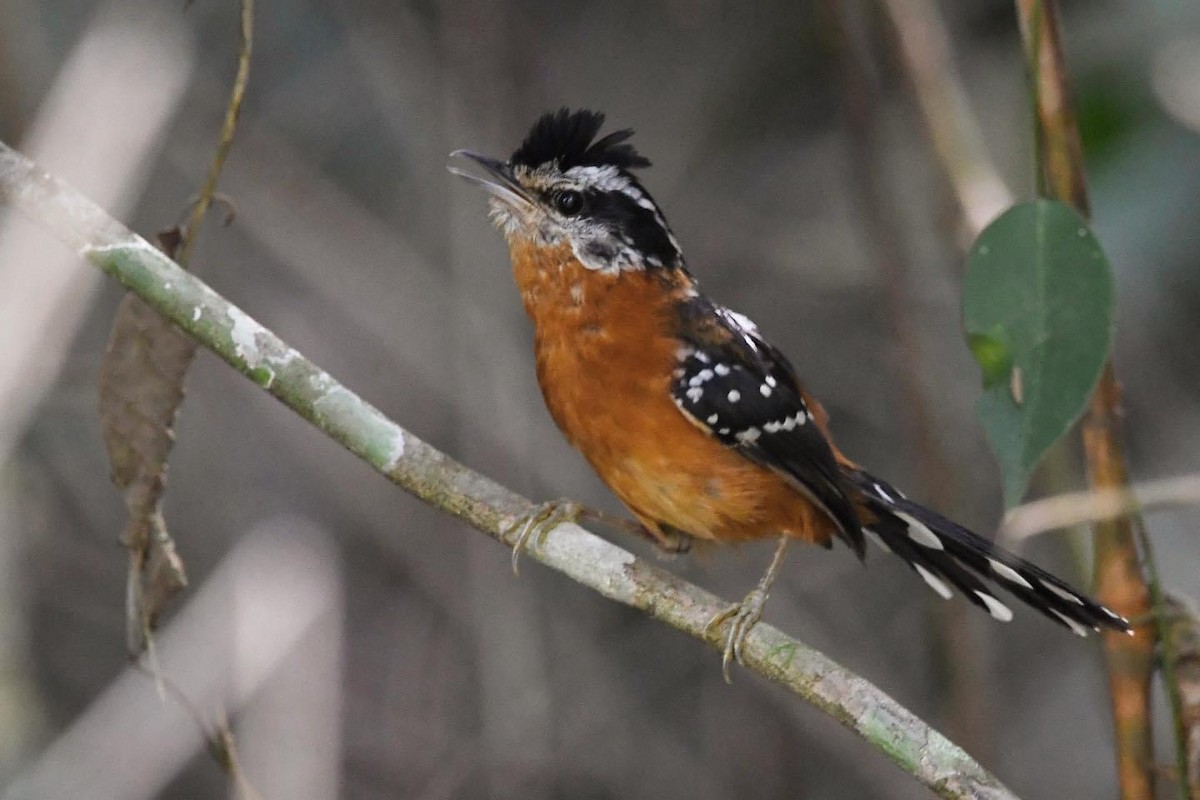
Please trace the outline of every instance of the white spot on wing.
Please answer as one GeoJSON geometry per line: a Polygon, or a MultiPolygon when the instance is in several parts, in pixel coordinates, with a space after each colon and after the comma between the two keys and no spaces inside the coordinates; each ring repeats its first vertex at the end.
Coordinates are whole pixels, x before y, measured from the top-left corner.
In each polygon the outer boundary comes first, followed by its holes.
{"type": "Polygon", "coordinates": [[[740,432],[735,437],[744,444],[752,444],[761,436],[761,432],[757,427],[752,427],[740,432]]]}
{"type": "Polygon", "coordinates": [[[771,396],[772,390],[768,384],[765,383],[760,386],[760,392],[764,398],[771,396]]]}
{"type": "Polygon", "coordinates": [[[945,599],[950,599],[952,596],[952,592],[948,586],[939,578],[923,566],[919,564],[914,564],[915,569],[932,589],[945,599]]]}
{"type": "Polygon", "coordinates": [[[1045,580],[1039,579],[1039,583],[1045,588],[1062,599],[1082,606],[1085,603],[1079,597],[1045,580]]]}
{"type": "Polygon", "coordinates": [[[667,226],[661,214],[657,214],[656,219],[663,227],[667,235],[669,241],[677,254],[681,254],[681,247],[677,239],[667,226]]]}
{"type": "Polygon", "coordinates": [[[916,543],[931,549],[938,550],[944,549],[942,542],[927,526],[909,514],[896,511],[896,515],[907,523],[909,538],[916,543]]]}
{"type": "Polygon", "coordinates": [[[730,390],[727,395],[727,398],[730,403],[736,403],[740,400],[741,396],[739,391],[735,389],[736,390],[730,390]]]}
{"type": "Polygon", "coordinates": [[[719,415],[714,413],[707,418],[706,422],[710,425],[717,424],[719,417],[719,415]]]}
{"type": "Polygon", "coordinates": [[[1005,622],[1011,621],[1013,617],[1013,612],[1005,605],[994,597],[982,591],[976,590],[973,592],[986,606],[991,616],[998,621],[1005,622]]]}
{"type": "Polygon", "coordinates": [[[703,395],[703,389],[699,387],[695,387],[687,389],[686,394],[690,401],[694,403],[699,402],[699,401],[703,395]]]}
{"type": "Polygon", "coordinates": [[[753,335],[758,333],[758,326],[750,319],[744,315],[731,309],[724,309],[725,313],[735,326],[739,328],[744,332],[753,335]]]}
{"type": "Polygon", "coordinates": [[[720,376],[725,376],[729,375],[730,371],[730,367],[727,365],[722,363],[718,363],[714,368],[715,373],[720,376]]]}
{"type": "Polygon", "coordinates": [[[1072,630],[1078,636],[1086,638],[1088,634],[1088,629],[1084,626],[1076,621],[1053,609],[1050,609],[1051,613],[1053,614],[1072,630]]]}
{"type": "Polygon", "coordinates": [[[783,420],[766,422],[763,426],[764,430],[770,433],[775,433],[781,430],[791,431],[799,425],[803,425],[806,415],[802,410],[795,415],[790,417],[785,417],[783,420]]]}
{"type": "Polygon", "coordinates": [[[989,558],[988,561],[991,568],[998,576],[1006,580],[1032,590],[1034,587],[1022,576],[1018,572],[1007,565],[995,559],[989,558]]]}

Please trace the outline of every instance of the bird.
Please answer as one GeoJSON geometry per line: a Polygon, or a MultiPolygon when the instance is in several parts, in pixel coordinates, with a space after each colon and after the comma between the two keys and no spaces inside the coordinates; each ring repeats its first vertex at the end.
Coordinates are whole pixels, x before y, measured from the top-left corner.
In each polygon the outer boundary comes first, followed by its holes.
{"type": "MultiPolygon", "coordinates": [[[[1133,633],[1128,621],[1053,575],[919,503],[849,459],[834,444],[826,412],[802,384],[792,364],[749,318],[704,295],[663,212],[634,172],[651,164],[633,145],[629,128],[600,135],[606,115],[592,110],[562,108],[540,116],[507,161],[460,149],[451,154],[450,171],[488,191],[490,219],[507,241],[515,283],[533,327],[536,375],[547,408],[556,425],[637,521],[635,529],[666,551],[680,552],[696,540],[726,544],[776,539],[775,555],[762,578],[744,599],[711,618],[710,633],[721,635],[723,672],[728,681],[731,660],[742,663],[746,638],[760,619],[792,539],[830,548],[837,539],[863,560],[868,540],[899,558],[939,595],[949,599],[955,590],[1000,622],[1014,615],[995,590],[997,586],[1079,636],[1104,629],[1133,633]]],[[[564,501],[544,504],[524,520],[512,557],[557,523],[589,512],[580,505],[564,501]]]]}

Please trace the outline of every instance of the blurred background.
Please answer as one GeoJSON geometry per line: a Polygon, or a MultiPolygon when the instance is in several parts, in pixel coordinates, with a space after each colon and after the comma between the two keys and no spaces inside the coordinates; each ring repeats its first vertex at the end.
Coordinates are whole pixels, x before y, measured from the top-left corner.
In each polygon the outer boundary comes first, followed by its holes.
{"type": "MultiPolygon", "coordinates": [[[[843,450],[920,498],[989,534],[1001,515],[999,476],[972,410],[981,380],[961,337],[959,302],[963,244],[1009,200],[1032,196],[1030,108],[1014,11],[1007,0],[762,2],[402,2],[259,2],[249,94],[221,187],[238,205],[228,228],[212,213],[192,263],[202,278],[421,438],[536,500],[567,496],[615,511],[616,503],[556,432],[535,386],[529,329],[480,193],[445,173],[446,153],[463,146],[504,157],[540,112],[566,105],[603,109],[655,163],[642,180],[665,210],[694,272],[712,295],[757,320],[829,409],[843,450]],[[930,138],[925,106],[978,145],[951,178],[930,138]]],[[[716,653],[527,561],[516,579],[505,548],[403,494],[208,354],[197,357],[178,429],[165,512],[192,581],[165,621],[155,655],[188,702],[129,669],[124,647],[124,502],[110,483],[97,417],[97,373],[121,290],[29,224],[0,210],[0,785],[2,798],[234,797],[192,718],[228,713],[246,776],[263,798],[916,798],[929,796],[876,751],[782,690],[740,669],[725,687],[716,653]]],[[[1119,275],[1116,368],[1124,383],[1132,471],[1139,480],[1196,471],[1200,457],[1200,6],[1190,0],[1063,2],[1066,48],[1084,132],[1097,231],[1119,275]]],[[[766,617],[855,670],[962,744],[1022,797],[1114,797],[1111,725],[1099,649],[1023,608],[1003,627],[958,599],[944,603],[895,559],[794,549],[766,617]]],[[[4,0],[0,5],[0,134],[148,235],[178,223],[209,165],[234,72],[239,12],[235,1],[4,0]]],[[[1200,597],[1198,511],[1152,515],[1165,586],[1184,597],[1200,597]]],[[[673,559],[668,568],[731,599],[745,594],[770,559],[770,544],[673,559]]],[[[1084,538],[1050,533],[1021,544],[1021,553],[1085,586],[1090,562],[1084,538]]],[[[1039,491],[1082,485],[1074,442],[1053,457],[1039,491]]],[[[1160,713],[1159,753],[1170,760],[1168,734],[1160,713]]]]}

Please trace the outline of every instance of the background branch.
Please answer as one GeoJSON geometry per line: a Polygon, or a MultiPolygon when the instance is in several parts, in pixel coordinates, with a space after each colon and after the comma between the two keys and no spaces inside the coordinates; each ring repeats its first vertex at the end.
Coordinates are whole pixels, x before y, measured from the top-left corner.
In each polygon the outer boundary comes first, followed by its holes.
{"type": "MultiPolygon", "coordinates": [[[[511,524],[534,508],[532,502],[449,458],[394,423],[245,314],[78,193],[0,143],[0,197],[116,279],[244,375],[407,491],[511,546],[511,524]]],[[[958,747],[866,681],[806,645],[762,623],[750,635],[745,652],[747,668],[782,685],[867,740],[941,797],[998,800],[1013,795],[958,747]]],[[[569,523],[556,527],[530,557],[609,597],[720,649],[719,633],[705,634],[706,623],[726,604],[711,594],[569,523]]]]}
{"type": "Polygon", "coordinates": [[[1099,488],[1059,494],[1026,503],[1007,512],[997,537],[1017,542],[1040,533],[1109,519],[1159,508],[1172,508],[1200,505],[1200,474],[1189,474],[1126,486],[1099,488]]]}
{"type": "Polygon", "coordinates": [[[182,230],[182,240],[174,259],[182,266],[187,267],[201,226],[215,195],[219,177],[233,142],[248,82],[253,43],[254,0],[241,0],[237,70],[219,137],[216,151],[197,199],[182,230]]]}
{"type": "Polygon", "coordinates": [[[988,154],[980,127],[959,76],[945,24],[936,6],[928,0],[881,0],[881,4],[894,29],[901,61],[909,80],[939,164],[944,172],[960,211],[968,241],[973,240],[992,220],[1013,203],[1012,195],[988,154]]]}
{"type": "MultiPolygon", "coordinates": [[[[1095,523],[1095,592],[1098,600],[1129,619],[1143,621],[1132,638],[1110,631],[1103,635],[1116,732],[1118,779],[1125,800],[1151,800],[1154,795],[1154,770],[1150,704],[1150,683],[1154,664],[1155,628],[1150,617],[1151,595],[1141,569],[1133,531],[1141,520],[1130,514],[1095,523]]],[[[1086,217],[1090,213],[1081,140],[1070,95],[1054,0],[1017,0],[1016,6],[1031,68],[1038,144],[1039,186],[1045,186],[1049,195],[1070,204],[1086,217]]],[[[1083,422],[1083,438],[1089,481],[1095,489],[1121,489],[1130,483],[1120,433],[1120,390],[1110,361],[1104,370],[1083,422]]]]}

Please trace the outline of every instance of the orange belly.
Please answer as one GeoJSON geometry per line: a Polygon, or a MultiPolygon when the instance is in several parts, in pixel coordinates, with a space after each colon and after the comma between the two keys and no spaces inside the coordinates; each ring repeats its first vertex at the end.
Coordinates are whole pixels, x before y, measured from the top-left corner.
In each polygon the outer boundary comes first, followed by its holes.
{"type": "Polygon", "coordinates": [[[829,543],[833,530],[828,518],[772,471],[755,464],[704,433],[681,413],[670,397],[670,380],[677,361],[669,291],[664,291],[663,278],[649,271],[606,275],[581,267],[566,248],[550,251],[513,245],[514,270],[527,310],[534,321],[538,378],[549,411],[570,442],[583,453],[602,479],[646,527],[657,532],[662,524],[699,538],[720,541],[743,541],[786,534],[822,544],[829,543]]]}

